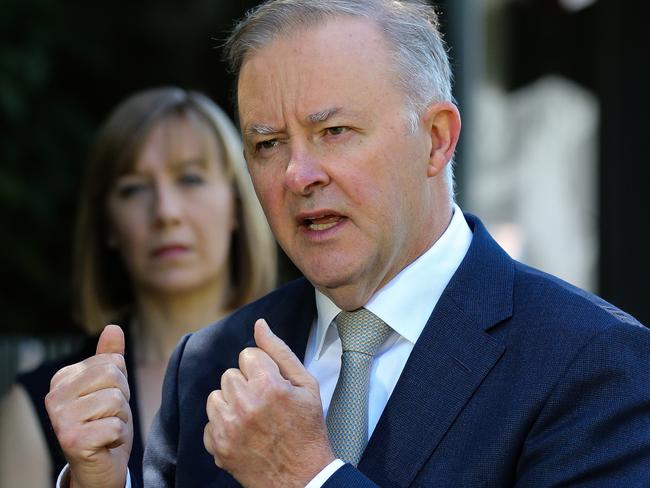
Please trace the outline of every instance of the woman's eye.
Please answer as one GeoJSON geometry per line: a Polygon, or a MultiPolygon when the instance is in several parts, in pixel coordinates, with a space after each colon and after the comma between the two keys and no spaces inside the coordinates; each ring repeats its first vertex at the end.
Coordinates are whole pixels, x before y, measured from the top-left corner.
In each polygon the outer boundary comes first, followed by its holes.
{"type": "Polygon", "coordinates": [[[203,184],[206,181],[202,175],[195,173],[183,173],[180,178],[180,182],[184,185],[190,185],[190,186],[203,184]]]}
{"type": "Polygon", "coordinates": [[[146,185],[142,183],[124,183],[119,186],[117,190],[118,196],[125,199],[129,198],[145,190],[146,189],[146,185]]]}

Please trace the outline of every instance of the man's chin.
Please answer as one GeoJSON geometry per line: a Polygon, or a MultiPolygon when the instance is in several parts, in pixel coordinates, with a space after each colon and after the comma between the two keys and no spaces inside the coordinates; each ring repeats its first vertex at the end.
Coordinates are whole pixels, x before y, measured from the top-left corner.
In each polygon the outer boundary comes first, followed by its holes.
{"type": "Polygon", "coordinates": [[[338,269],[333,269],[333,267],[320,267],[316,269],[311,269],[301,270],[310,283],[325,294],[344,287],[348,287],[354,283],[354,276],[350,269],[345,269],[341,266],[337,266],[338,269]]]}
{"type": "Polygon", "coordinates": [[[343,310],[355,310],[363,306],[369,300],[372,293],[368,293],[365,286],[348,276],[347,279],[340,277],[330,277],[326,280],[321,276],[318,281],[307,278],[312,284],[317,289],[343,310]]]}

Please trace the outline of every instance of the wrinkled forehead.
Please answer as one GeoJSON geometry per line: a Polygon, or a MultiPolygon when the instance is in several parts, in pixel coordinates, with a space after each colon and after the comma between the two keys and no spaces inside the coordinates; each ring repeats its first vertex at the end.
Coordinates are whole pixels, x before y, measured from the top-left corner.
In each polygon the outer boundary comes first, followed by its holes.
{"type": "Polygon", "coordinates": [[[328,22],[319,24],[313,28],[298,29],[275,38],[271,42],[249,54],[239,74],[237,94],[239,122],[243,124],[250,111],[258,112],[277,104],[288,97],[293,101],[304,103],[309,111],[304,116],[340,105],[340,100],[352,91],[360,101],[368,90],[384,89],[391,90],[399,86],[398,74],[391,53],[386,44],[384,35],[375,23],[355,17],[337,17],[328,22]]]}
{"type": "MultiPolygon", "coordinates": [[[[338,14],[332,15],[323,14],[310,17],[293,20],[289,19],[282,29],[271,29],[251,35],[241,42],[245,47],[235,65],[236,71],[235,86],[236,104],[240,102],[239,96],[241,77],[247,65],[260,56],[267,56],[273,52],[273,45],[284,42],[293,42],[299,50],[305,38],[310,37],[316,32],[325,30],[334,25],[342,26],[348,25],[353,32],[356,26],[366,26],[377,33],[376,41],[372,49],[376,50],[384,48],[390,56],[394,54],[389,40],[383,32],[380,22],[376,19],[367,16],[338,14]]],[[[325,37],[321,40],[323,49],[327,49],[335,39],[329,39],[325,37]]]]}

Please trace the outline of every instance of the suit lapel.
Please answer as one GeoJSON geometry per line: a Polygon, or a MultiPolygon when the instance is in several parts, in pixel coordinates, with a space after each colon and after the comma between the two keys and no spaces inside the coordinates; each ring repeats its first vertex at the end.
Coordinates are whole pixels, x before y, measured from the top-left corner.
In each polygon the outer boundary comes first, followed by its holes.
{"type": "Polygon", "coordinates": [[[409,486],[486,376],[504,353],[505,347],[485,331],[511,315],[514,264],[492,240],[478,220],[468,216],[468,222],[473,229],[474,235],[469,251],[436,306],[414,348],[359,464],[359,469],[381,486],[409,486]]]}

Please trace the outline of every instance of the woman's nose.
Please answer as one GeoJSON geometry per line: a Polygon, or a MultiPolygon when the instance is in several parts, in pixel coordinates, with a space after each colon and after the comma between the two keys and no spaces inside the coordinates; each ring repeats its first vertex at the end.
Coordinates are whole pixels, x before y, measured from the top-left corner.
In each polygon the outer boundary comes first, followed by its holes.
{"type": "Polygon", "coordinates": [[[181,221],[183,213],[182,199],[178,192],[172,185],[166,184],[157,184],[154,199],[154,224],[158,227],[164,227],[177,224],[181,221]]]}

